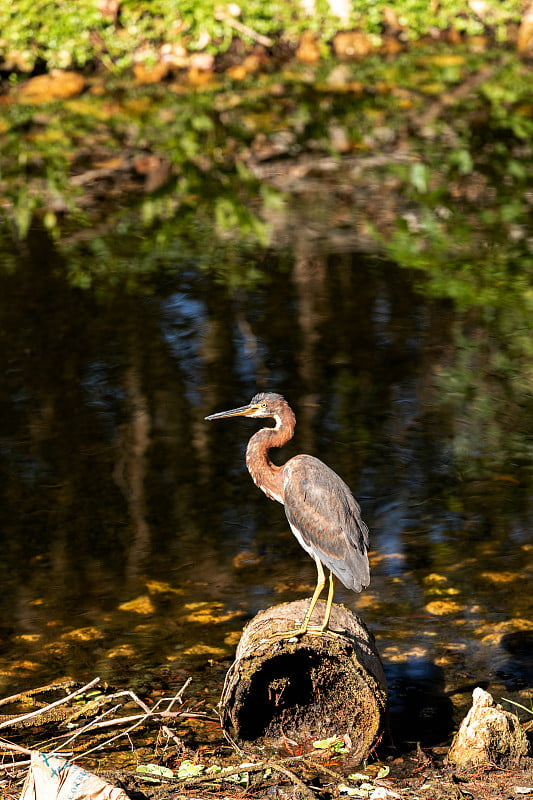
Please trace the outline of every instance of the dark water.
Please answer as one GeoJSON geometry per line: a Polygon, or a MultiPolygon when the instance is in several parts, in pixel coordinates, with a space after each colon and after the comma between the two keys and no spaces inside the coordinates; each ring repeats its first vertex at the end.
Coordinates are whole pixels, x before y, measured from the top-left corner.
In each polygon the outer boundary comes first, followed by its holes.
{"type": "Polygon", "coordinates": [[[68,675],[84,680],[99,675],[115,684],[144,685],[200,672],[215,695],[221,686],[209,675],[213,664],[229,665],[242,625],[261,608],[312,594],[316,568],[291,535],[281,507],[256,490],[244,467],[245,442],[258,425],[247,420],[204,423],[206,414],[245,403],[259,389],[283,392],[295,410],[298,422],[294,440],[274,457],[278,462],[301,451],[318,455],[351,484],[371,531],[372,585],[359,596],[338,588],[336,599],[363,616],[375,634],[389,679],[393,720],[402,717],[404,741],[444,742],[476,684],[524,703],[531,680],[532,608],[531,461],[527,447],[528,403],[517,390],[495,390],[483,353],[504,351],[505,343],[482,315],[456,310],[450,300],[426,297],[414,275],[379,257],[353,252],[269,252],[259,257],[264,279],[255,288],[230,290],[206,271],[169,265],[141,291],[75,289],[65,278],[65,266],[46,237],[36,231],[17,255],[17,270],[1,276],[0,391],[1,548],[0,571],[0,694],[68,675]]]}

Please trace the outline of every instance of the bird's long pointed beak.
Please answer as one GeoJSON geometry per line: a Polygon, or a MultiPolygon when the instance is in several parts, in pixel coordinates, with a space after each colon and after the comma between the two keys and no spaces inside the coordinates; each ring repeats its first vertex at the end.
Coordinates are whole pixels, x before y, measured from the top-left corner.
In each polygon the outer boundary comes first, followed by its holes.
{"type": "Polygon", "coordinates": [[[246,416],[253,415],[258,407],[256,404],[248,404],[248,405],[229,410],[216,413],[205,417],[205,420],[213,420],[231,417],[242,416],[246,416]]]}

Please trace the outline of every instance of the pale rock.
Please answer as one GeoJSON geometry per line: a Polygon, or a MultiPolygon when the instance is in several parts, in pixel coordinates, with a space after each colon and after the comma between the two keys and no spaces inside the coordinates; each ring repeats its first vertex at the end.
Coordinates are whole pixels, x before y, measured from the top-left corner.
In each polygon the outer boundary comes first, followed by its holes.
{"type": "Polygon", "coordinates": [[[493,698],[489,693],[478,687],[473,691],[473,704],[455,736],[448,754],[448,759],[459,768],[469,767],[484,763],[507,764],[517,763],[520,757],[528,754],[529,745],[525,734],[516,715],[503,710],[500,705],[495,704],[493,698]]]}

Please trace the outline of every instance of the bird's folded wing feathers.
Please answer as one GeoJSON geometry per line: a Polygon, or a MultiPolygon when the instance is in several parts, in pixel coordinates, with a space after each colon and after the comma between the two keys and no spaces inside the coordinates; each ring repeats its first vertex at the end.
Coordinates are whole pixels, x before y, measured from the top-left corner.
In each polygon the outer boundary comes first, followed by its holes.
{"type": "Polygon", "coordinates": [[[311,456],[303,455],[291,459],[284,467],[284,504],[287,517],[291,527],[295,528],[313,553],[339,578],[346,587],[358,591],[369,584],[369,570],[367,554],[368,542],[368,529],[362,519],[359,506],[348,487],[337,474],[321,461],[311,456]]]}

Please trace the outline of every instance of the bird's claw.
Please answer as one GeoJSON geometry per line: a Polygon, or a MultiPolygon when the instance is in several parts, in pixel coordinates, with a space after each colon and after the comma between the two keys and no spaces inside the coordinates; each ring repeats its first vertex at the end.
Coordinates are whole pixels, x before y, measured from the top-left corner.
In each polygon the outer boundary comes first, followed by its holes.
{"type": "Polygon", "coordinates": [[[319,636],[326,634],[334,636],[338,636],[341,635],[328,629],[325,629],[321,626],[308,626],[306,627],[301,627],[297,629],[282,631],[278,631],[269,635],[267,638],[275,640],[287,639],[290,642],[298,642],[304,635],[319,636]]]}

